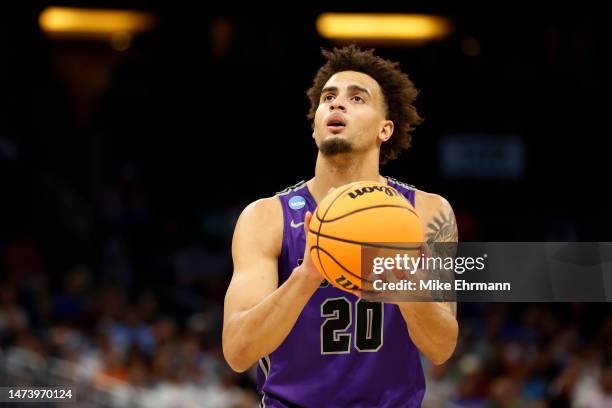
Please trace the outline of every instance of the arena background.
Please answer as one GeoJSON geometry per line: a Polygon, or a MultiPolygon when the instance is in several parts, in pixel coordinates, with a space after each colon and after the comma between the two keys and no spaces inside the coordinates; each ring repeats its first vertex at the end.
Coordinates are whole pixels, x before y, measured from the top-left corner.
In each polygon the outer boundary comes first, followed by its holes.
{"type": "MultiPolygon", "coordinates": [[[[381,172],[446,197],[455,209],[461,241],[609,241],[611,223],[609,206],[608,95],[603,89],[609,20],[604,13],[585,1],[538,10],[527,2],[371,2],[362,6],[348,1],[246,6],[133,0],[127,1],[22,2],[3,6],[0,20],[0,386],[36,384],[73,387],[80,406],[239,407],[257,404],[252,373],[237,376],[225,365],[220,349],[223,296],[232,272],[229,247],[235,220],[245,204],[312,176],[316,150],[310,136],[305,93],[323,60],[319,48],[335,44],[318,33],[314,24],[323,11],[421,13],[449,17],[454,30],[442,40],[415,45],[377,45],[379,55],[399,61],[421,92],[417,106],[425,121],[414,134],[413,148],[381,172]],[[152,14],[155,23],[138,35],[121,34],[105,40],[69,36],[63,39],[41,29],[40,14],[49,6],[134,9],[152,14]]],[[[438,368],[425,363],[428,391],[424,407],[612,407],[612,321],[610,304],[512,304],[460,304],[460,341],[452,360],[438,368]]]]}

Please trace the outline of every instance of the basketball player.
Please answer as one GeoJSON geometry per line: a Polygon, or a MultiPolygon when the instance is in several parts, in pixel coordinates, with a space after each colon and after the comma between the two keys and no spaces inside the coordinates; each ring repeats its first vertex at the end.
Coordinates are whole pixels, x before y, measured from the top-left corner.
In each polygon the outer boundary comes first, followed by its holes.
{"type": "Polygon", "coordinates": [[[381,181],[397,189],[413,204],[422,222],[428,242],[456,242],[458,236],[453,210],[445,199],[379,174],[379,164],[396,158],[402,149],[409,147],[413,128],[421,120],[412,104],[418,94],[413,84],[396,64],[353,46],[323,52],[328,61],[318,72],[308,93],[311,104],[309,116],[313,124],[313,137],[318,148],[314,178],[283,190],[274,197],[257,200],[245,208],[236,225],[232,246],[234,273],[225,298],[223,337],[223,352],[228,363],[235,371],[242,372],[258,361],[258,388],[262,396],[261,407],[419,407],[426,389],[419,355],[420,350],[433,364],[443,364],[454,352],[458,331],[455,303],[427,302],[403,302],[391,303],[367,302],[354,294],[342,291],[328,284],[315,267],[304,244],[312,212],[330,189],[359,180],[381,181]]]}

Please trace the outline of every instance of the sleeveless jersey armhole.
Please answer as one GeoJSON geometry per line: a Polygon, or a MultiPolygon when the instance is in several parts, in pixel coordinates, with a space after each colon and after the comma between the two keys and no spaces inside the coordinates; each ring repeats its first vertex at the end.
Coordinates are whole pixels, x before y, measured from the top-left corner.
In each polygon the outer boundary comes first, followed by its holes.
{"type": "MultiPolygon", "coordinates": [[[[281,239],[281,249],[277,259],[277,263],[280,263],[287,255],[287,241],[285,237],[289,236],[287,230],[287,222],[284,208],[283,203],[280,196],[276,193],[276,198],[279,202],[281,206],[281,211],[283,222],[282,234],[281,239]]],[[[280,272],[279,274],[279,283],[280,281],[280,272]]],[[[278,270],[278,264],[277,267],[278,270]]]]}

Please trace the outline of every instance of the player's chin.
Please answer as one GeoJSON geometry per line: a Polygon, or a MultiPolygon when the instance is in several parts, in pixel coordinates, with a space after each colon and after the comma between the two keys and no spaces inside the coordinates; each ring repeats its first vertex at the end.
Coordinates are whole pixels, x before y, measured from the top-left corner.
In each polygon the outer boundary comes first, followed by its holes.
{"type": "Polygon", "coordinates": [[[353,146],[350,140],[346,138],[337,135],[333,135],[328,137],[323,140],[319,147],[320,152],[324,155],[329,156],[344,153],[351,153],[353,150],[353,146]]]}
{"type": "Polygon", "coordinates": [[[340,143],[350,143],[349,138],[344,134],[338,134],[328,133],[324,138],[322,142],[323,144],[340,143]]]}
{"type": "Polygon", "coordinates": [[[346,131],[342,131],[338,132],[327,131],[323,139],[323,143],[338,143],[351,144],[352,146],[353,140],[353,135],[346,131]]]}

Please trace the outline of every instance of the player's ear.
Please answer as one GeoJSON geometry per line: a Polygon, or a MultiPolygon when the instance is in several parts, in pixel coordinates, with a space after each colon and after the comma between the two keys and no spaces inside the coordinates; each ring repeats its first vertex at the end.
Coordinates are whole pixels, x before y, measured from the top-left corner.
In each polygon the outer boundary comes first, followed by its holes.
{"type": "Polygon", "coordinates": [[[393,134],[394,126],[393,122],[390,120],[386,120],[382,122],[382,126],[379,135],[379,137],[382,142],[386,142],[392,135],[393,134]]]}

